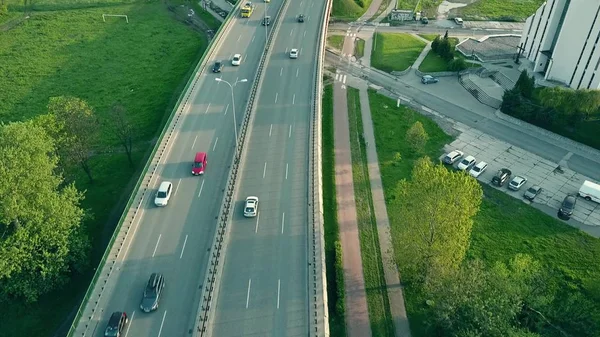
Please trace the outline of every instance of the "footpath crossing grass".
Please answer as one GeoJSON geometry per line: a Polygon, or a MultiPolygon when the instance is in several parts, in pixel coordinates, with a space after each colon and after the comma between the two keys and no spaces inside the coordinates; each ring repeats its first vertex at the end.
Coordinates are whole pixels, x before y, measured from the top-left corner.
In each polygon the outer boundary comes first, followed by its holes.
{"type": "MultiPolygon", "coordinates": [[[[539,261],[549,270],[558,271],[559,278],[555,281],[565,287],[580,292],[584,298],[600,299],[600,288],[596,285],[600,277],[600,240],[592,237],[502,192],[483,184],[484,196],[480,211],[475,217],[470,247],[467,253],[467,258],[479,258],[490,264],[496,261],[506,262],[518,253],[528,254],[539,261]]],[[[400,180],[409,178],[416,158],[402,140],[406,132],[415,121],[421,121],[430,138],[423,152],[435,160],[441,153],[443,145],[452,141],[452,137],[448,136],[439,126],[430,119],[404,106],[396,107],[396,101],[370,90],[369,94],[371,110],[375,131],[377,149],[386,202],[395,198],[393,191],[400,180]]],[[[425,299],[417,288],[406,286],[405,291],[406,304],[413,336],[431,336],[423,322],[423,304],[425,299]]],[[[394,236],[394,223],[400,221],[395,214],[396,210],[387,202],[388,215],[392,226],[392,237],[395,247],[402,244],[394,236]]]]}
{"type": "Polygon", "coordinates": [[[399,71],[407,70],[413,64],[427,43],[409,34],[401,33],[375,33],[371,58],[371,65],[376,68],[386,72],[399,71]]]}
{"type": "Polygon", "coordinates": [[[372,198],[367,162],[365,142],[363,136],[363,130],[359,94],[359,90],[348,86],[347,91],[350,139],[351,149],[354,190],[363,269],[370,323],[373,336],[394,336],[394,328],[391,316],[389,302],[379,245],[377,227],[372,198]]]}

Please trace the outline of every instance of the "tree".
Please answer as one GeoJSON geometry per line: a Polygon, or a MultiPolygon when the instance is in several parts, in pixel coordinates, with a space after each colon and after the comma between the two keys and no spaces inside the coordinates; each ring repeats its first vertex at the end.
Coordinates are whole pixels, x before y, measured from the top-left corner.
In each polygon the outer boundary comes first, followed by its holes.
{"type": "Polygon", "coordinates": [[[55,152],[54,140],[39,126],[30,121],[0,126],[0,191],[0,229],[2,236],[0,243],[0,298],[16,297],[34,301],[41,295],[64,283],[68,272],[72,269],[81,270],[85,264],[88,245],[81,226],[85,213],[79,205],[84,196],[71,184],[66,186],[61,176],[55,174],[58,161],[55,152]]]}
{"type": "Polygon", "coordinates": [[[48,108],[50,114],[56,118],[57,128],[61,135],[59,138],[58,148],[61,160],[65,161],[65,166],[77,165],[81,167],[88,177],[90,182],[93,182],[93,177],[89,163],[99,132],[99,124],[91,108],[87,103],[79,98],[62,96],[50,98],[50,102],[48,108]]]}
{"type": "Polygon", "coordinates": [[[532,75],[531,77],[527,74],[527,70],[523,70],[520,75],[515,85],[515,88],[518,88],[519,93],[524,97],[528,99],[532,99],[535,87],[535,80],[532,75]]]}
{"type": "Polygon", "coordinates": [[[115,136],[123,147],[127,155],[130,166],[133,167],[134,165],[132,157],[133,130],[133,126],[130,122],[125,109],[122,105],[118,104],[114,104],[110,111],[109,122],[109,127],[112,131],[115,136]]]}
{"type": "Polygon", "coordinates": [[[482,196],[482,190],[478,182],[462,172],[453,172],[440,165],[433,164],[426,156],[415,163],[410,181],[401,180],[396,189],[392,207],[398,210],[399,221],[392,221],[392,227],[397,240],[394,240],[398,266],[402,267],[408,277],[427,282],[439,274],[443,274],[457,269],[464,257],[469,244],[474,215],[478,212],[482,196]]]}
{"type": "Polygon", "coordinates": [[[436,54],[439,54],[439,48],[440,42],[441,40],[439,35],[432,41],[431,48],[436,54]]]}
{"type": "Polygon", "coordinates": [[[428,140],[428,135],[420,121],[416,121],[407,131],[406,134],[405,139],[413,151],[417,152],[421,152],[426,144],[428,140]]]}
{"type": "Polygon", "coordinates": [[[454,71],[461,71],[467,68],[467,64],[465,60],[464,59],[459,57],[460,58],[454,58],[449,64],[449,70],[454,71]]]}
{"type": "Polygon", "coordinates": [[[438,48],[438,55],[448,62],[452,60],[454,57],[454,53],[450,44],[450,43],[449,39],[445,38],[440,41],[440,44],[438,48]]]}

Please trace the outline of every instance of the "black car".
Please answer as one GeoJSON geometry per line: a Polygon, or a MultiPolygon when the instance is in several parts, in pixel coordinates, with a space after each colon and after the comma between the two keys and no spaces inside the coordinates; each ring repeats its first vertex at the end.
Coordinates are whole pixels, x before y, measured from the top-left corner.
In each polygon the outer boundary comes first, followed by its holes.
{"type": "Polygon", "coordinates": [[[141,310],[147,313],[156,310],[158,307],[163,288],[165,284],[163,275],[159,273],[152,273],[144,291],[142,300],[140,306],[141,310]]]}
{"type": "Polygon", "coordinates": [[[562,219],[568,220],[572,216],[576,203],[577,199],[575,195],[567,195],[564,199],[560,208],[558,212],[558,217],[562,219]]]}
{"type": "Polygon", "coordinates": [[[422,24],[428,24],[428,18],[426,17],[422,17],[421,20],[420,20],[422,24]]]}
{"type": "Polygon", "coordinates": [[[267,16],[263,18],[262,23],[263,26],[268,26],[270,25],[271,17],[269,16],[267,16]]]}
{"type": "Polygon", "coordinates": [[[121,337],[126,324],[128,323],[128,318],[126,312],[113,312],[109,320],[106,328],[104,334],[105,337],[121,337]]]}
{"type": "Polygon", "coordinates": [[[222,71],[223,65],[221,61],[216,61],[212,69],[213,73],[218,73],[222,71]]]}
{"type": "Polygon", "coordinates": [[[299,14],[301,15],[298,15],[298,22],[304,22],[304,18],[305,18],[303,14],[299,14]]]}
{"type": "Polygon", "coordinates": [[[500,170],[499,170],[496,174],[492,179],[492,184],[499,186],[503,186],[505,182],[509,180],[512,174],[512,172],[508,169],[504,168],[500,170]]]}

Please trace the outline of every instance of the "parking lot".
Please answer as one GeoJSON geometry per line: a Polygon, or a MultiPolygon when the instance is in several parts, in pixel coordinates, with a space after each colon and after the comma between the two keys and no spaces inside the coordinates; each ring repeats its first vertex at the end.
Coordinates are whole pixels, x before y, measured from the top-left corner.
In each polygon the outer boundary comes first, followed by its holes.
{"type": "MultiPolygon", "coordinates": [[[[545,159],[517,147],[489,136],[475,129],[461,125],[456,127],[461,133],[455,141],[445,146],[445,152],[447,153],[453,150],[459,150],[464,152],[464,156],[472,155],[476,158],[477,162],[484,161],[488,163],[488,168],[478,178],[481,182],[485,183],[527,203],[530,203],[523,198],[523,194],[530,186],[537,185],[542,187],[542,192],[534,199],[534,203],[547,205],[553,209],[558,210],[566,194],[576,194],[585,180],[593,180],[558,164],[545,159]],[[510,178],[501,188],[490,183],[493,176],[502,168],[506,168],[512,171],[512,178],[518,175],[528,178],[526,184],[521,187],[519,191],[512,191],[507,188],[510,178]]],[[[587,201],[582,198],[578,198],[574,212],[571,218],[588,226],[600,226],[600,205],[591,201],[587,201]]],[[[456,167],[458,161],[453,165],[456,167]]]]}

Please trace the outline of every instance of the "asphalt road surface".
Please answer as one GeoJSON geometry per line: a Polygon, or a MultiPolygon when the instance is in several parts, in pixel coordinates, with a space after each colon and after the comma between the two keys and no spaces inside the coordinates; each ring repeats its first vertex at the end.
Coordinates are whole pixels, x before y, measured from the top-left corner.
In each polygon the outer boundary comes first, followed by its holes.
{"type": "MultiPolygon", "coordinates": [[[[214,59],[224,60],[225,67],[220,75],[211,73],[213,59],[200,79],[183,120],[163,162],[158,169],[159,177],[155,178],[152,185],[157,188],[161,181],[172,181],[174,190],[167,207],[154,207],[154,193],[143,200],[143,212],[133,236],[126,243],[123,266],[111,276],[98,307],[99,311],[94,318],[95,322],[86,335],[102,336],[108,319],[113,311],[127,311],[130,321],[123,336],[187,336],[193,327],[200,298],[199,286],[203,282],[208,258],[208,250],[213,240],[225,184],[234,149],[234,132],[232,95],[229,86],[215,81],[216,76],[234,85],[237,122],[241,121],[253,78],[265,44],[265,28],[260,23],[259,17],[264,16],[265,6],[260,2],[251,20],[237,18],[214,59]],[[147,314],[142,312],[139,308],[143,290],[152,271],[165,274],[166,286],[157,311],[147,314]],[[197,151],[208,152],[208,165],[204,176],[191,176],[191,169],[194,156],[197,151]],[[241,53],[243,57],[241,65],[237,67],[232,66],[230,61],[234,53],[241,53]],[[249,79],[247,83],[234,83],[242,79],[249,79]]],[[[275,0],[269,5],[268,12],[273,16],[280,6],[280,1],[275,0]]],[[[288,216],[294,217],[293,210],[288,216]]]]}
{"type": "MultiPolygon", "coordinates": [[[[237,202],[225,254],[223,271],[215,309],[215,317],[209,329],[214,337],[253,336],[306,336],[308,332],[308,253],[307,246],[308,216],[307,212],[308,194],[309,122],[311,111],[311,93],[313,88],[319,20],[324,10],[324,1],[295,0],[290,3],[282,18],[266,67],[245,156],[242,160],[240,184],[236,197],[237,202]],[[243,218],[244,199],[250,195],[259,197],[259,215],[254,218],[243,218]],[[292,48],[299,49],[299,59],[290,59],[289,53],[292,48]],[[306,16],[305,23],[299,23],[296,18],[301,12],[306,16]]],[[[272,0],[271,4],[278,3],[282,0],[272,0]]]]}

